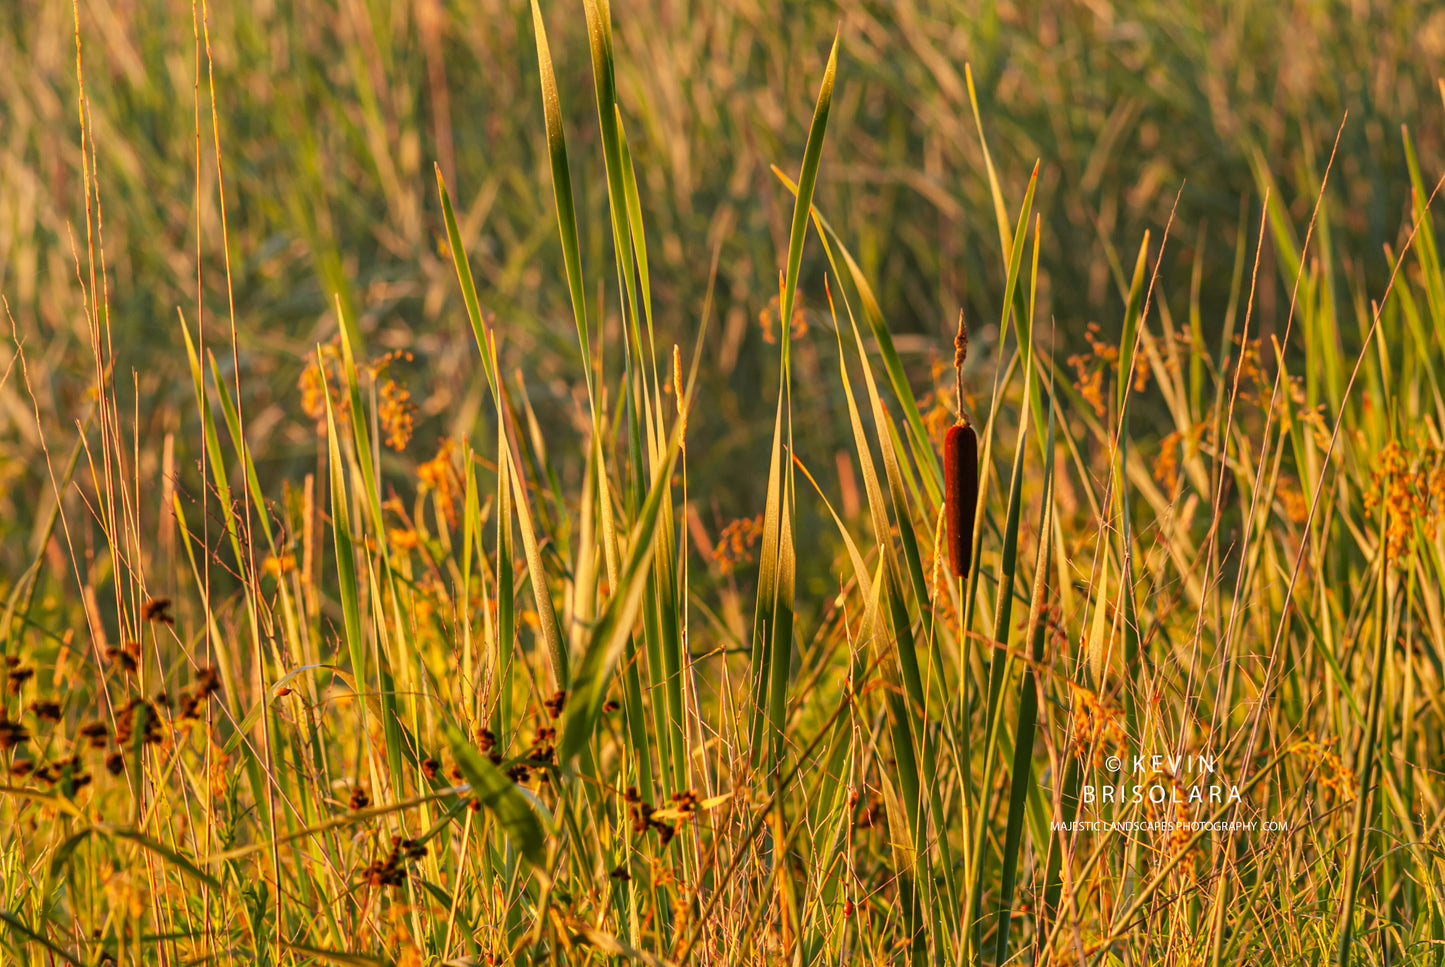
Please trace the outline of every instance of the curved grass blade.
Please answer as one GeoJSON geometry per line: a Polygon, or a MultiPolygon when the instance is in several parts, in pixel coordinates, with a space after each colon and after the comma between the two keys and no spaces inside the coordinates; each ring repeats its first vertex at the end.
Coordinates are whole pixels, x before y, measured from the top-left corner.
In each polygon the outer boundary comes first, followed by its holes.
{"type": "MultiPolygon", "coordinates": [[[[832,246],[825,243],[825,251],[836,276],[843,278],[832,255],[832,247],[836,246],[850,279],[858,293],[864,316],[880,352],[893,391],[902,409],[909,433],[909,444],[916,465],[920,468],[923,484],[935,509],[942,504],[942,471],[916,400],[876,296],[862,269],[826,218],[813,206],[811,212],[821,234],[832,240],[832,246]]],[[[774,174],[795,196],[799,190],[798,185],[775,165],[771,167],[774,174]]]]}
{"type": "MultiPolygon", "coordinates": [[[[572,189],[556,79],[545,28],[537,0],[532,0],[531,8],[539,67],[549,156],[558,224],[570,297],[581,348],[589,400],[595,399],[590,352],[590,339],[582,274],[576,212],[572,189]]],[[[455,222],[448,211],[448,231],[451,238],[455,222]]],[[[452,245],[454,253],[460,251],[460,238],[453,238],[452,245]]],[[[474,293],[468,307],[470,313],[475,298],[474,293]]]]}
{"type": "MultiPolygon", "coordinates": [[[[657,470],[628,544],[631,549],[627,564],[599,622],[573,679],[571,694],[566,705],[558,750],[558,760],[566,765],[579,756],[594,731],[616,663],[631,634],[643,601],[651,559],[657,548],[654,538],[662,503],[670,487],[671,474],[682,440],[682,420],[678,420],[663,460],[657,470]]],[[[688,406],[692,396],[692,382],[690,378],[688,393],[688,406]]],[[[693,366],[694,379],[698,360],[695,355],[693,366]]]]}
{"type": "Polygon", "coordinates": [[[537,815],[526,797],[508,777],[489,761],[481,756],[456,727],[448,725],[445,731],[449,747],[476,800],[491,813],[524,858],[545,881],[545,835],[537,815]]]}
{"type": "Polygon", "coordinates": [[[1020,692],[1006,827],[1000,883],[999,919],[995,953],[995,963],[1005,963],[1007,956],[1011,911],[1026,808],[1031,794],[1033,743],[1037,723],[1038,699],[1035,665],[1042,661],[1044,644],[1048,629],[1043,618],[1046,602],[1047,579],[1052,543],[1048,538],[1052,524],[1054,472],[1054,410],[1051,404],[1046,440],[1039,527],[1039,544],[1036,555],[1029,632],[1025,639],[1031,642],[1031,664],[1025,666],[1020,692]]]}
{"type": "MultiPolygon", "coordinates": [[[[771,725],[770,745],[775,761],[780,751],[792,641],[795,558],[793,544],[794,486],[791,460],[785,466],[782,451],[785,422],[788,448],[792,452],[789,339],[786,334],[781,339],[780,393],[776,412],[760,558],[758,586],[752,636],[751,672],[755,699],[751,733],[752,762],[762,762],[765,741],[764,714],[771,725]]],[[[785,333],[794,306],[802,253],[836,76],[839,35],[835,35],[817,100],[799,177],[780,304],[785,333]]]]}
{"type": "Polygon", "coordinates": [[[26,941],[40,944],[53,955],[76,967],[82,967],[84,963],[43,935],[33,930],[28,926],[16,915],[9,911],[0,911],[0,919],[14,932],[26,941]]]}
{"type": "Polygon", "coordinates": [[[565,689],[569,687],[569,672],[567,654],[562,642],[540,549],[530,510],[525,487],[518,473],[515,460],[505,459],[506,471],[509,475],[515,498],[515,505],[525,557],[527,562],[533,594],[543,638],[547,648],[558,688],[565,689]]]}

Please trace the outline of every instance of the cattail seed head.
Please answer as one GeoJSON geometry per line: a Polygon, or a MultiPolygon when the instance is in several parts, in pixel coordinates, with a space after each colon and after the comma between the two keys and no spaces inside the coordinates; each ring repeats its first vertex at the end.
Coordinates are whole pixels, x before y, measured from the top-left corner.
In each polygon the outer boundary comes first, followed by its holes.
{"type": "Polygon", "coordinates": [[[977,436],[972,426],[961,421],[948,429],[945,439],[944,458],[946,537],[951,571],[955,578],[967,577],[970,568],[978,489],[978,467],[977,436]]]}

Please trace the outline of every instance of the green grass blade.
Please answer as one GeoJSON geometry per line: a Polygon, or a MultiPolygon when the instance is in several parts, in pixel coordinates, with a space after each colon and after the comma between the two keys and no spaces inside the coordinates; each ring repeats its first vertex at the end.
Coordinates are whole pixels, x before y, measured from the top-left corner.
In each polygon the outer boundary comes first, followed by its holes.
{"type": "MultiPolygon", "coordinates": [[[[594,398],[590,343],[577,221],[561,115],[560,101],[551,54],[543,21],[537,0],[532,0],[531,9],[541,81],[541,87],[554,198],[567,282],[582,355],[589,400],[594,398]]],[[[455,221],[449,217],[448,222],[449,238],[455,221]]],[[[459,250],[458,239],[452,242],[454,252],[459,250]]]]}
{"type": "Polygon", "coordinates": [[[450,750],[477,801],[494,816],[500,826],[536,874],[545,879],[546,841],[544,830],[537,813],[527,799],[503,772],[480,754],[454,726],[447,726],[446,734],[450,750]]]}
{"type": "Polygon", "coordinates": [[[795,553],[793,545],[794,517],[792,464],[783,457],[785,427],[789,453],[792,445],[791,421],[789,327],[794,302],[813,191],[815,187],[835,79],[839,38],[835,36],[814,112],[804,156],[789,240],[787,266],[780,301],[782,323],[780,389],[774,426],[753,632],[752,671],[754,710],[751,738],[753,763],[763,762],[765,740],[773,752],[774,766],[780,751],[792,641],[795,553]],[[770,737],[764,727],[764,709],[772,728],[770,737]]]}

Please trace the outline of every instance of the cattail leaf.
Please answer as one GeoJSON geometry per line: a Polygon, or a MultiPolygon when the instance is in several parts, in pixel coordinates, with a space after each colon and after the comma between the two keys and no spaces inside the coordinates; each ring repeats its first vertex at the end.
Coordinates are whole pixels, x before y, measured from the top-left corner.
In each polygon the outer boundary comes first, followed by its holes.
{"type": "Polygon", "coordinates": [[[514,461],[508,459],[506,466],[515,500],[515,508],[543,640],[547,649],[558,688],[567,689],[570,683],[568,660],[559,631],[547,575],[541,556],[540,548],[530,510],[526,489],[519,475],[514,461]]]}
{"type": "Polygon", "coordinates": [[[817,100],[802,163],[789,240],[786,270],[780,295],[781,359],[779,397],[776,410],[759,565],[759,577],[752,635],[751,675],[754,699],[751,739],[753,762],[762,762],[765,741],[764,712],[771,723],[771,747],[775,757],[780,750],[792,641],[795,557],[793,543],[794,487],[791,461],[783,461],[784,429],[789,453],[792,449],[790,382],[790,327],[812,196],[816,183],[836,72],[839,36],[835,36],[817,100]]]}
{"type": "Polygon", "coordinates": [[[564,714],[558,751],[559,762],[570,763],[579,755],[594,730],[618,659],[631,634],[639,613],[647,586],[647,571],[657,546],[653,536],[681,440],[680,421],[676,426],[663,462],[657,469],[639,517],[628,540],[629,559],[595,629],[573,679],[564,714]]]}
{"type": "Polygon", "coordinates": [[[1053,410],[1051,406],[1045,445],[1045,462],[1041,488],[1038,532],[1039,542],[1035,557],[1034,581],[1030,604],[1029,628],[1024,640],[1031,643],[1031,663],[1025,666],[1019,697],[1007,817],[1000,876],[999,923],[996,936],[995,963],[1006,963],[1012,903],[1021,848],[1025,812],[1036,791],[1032,781],[1033,748],[1039,699],[1035,666],[1043,660],[1044,643],[1048,632],[1045,616],[1047,606],[1047,580],[1051,542],[1048,538],[1053,517],[1054,459],[1054,429],[1053,410]]]}
{"type": "MultiPolygon", "coordinates": [[[[630,240],[634,251],[639,297],[647,327],[648,347],[650,351],[655,350],[654,339],[649,268],[640,197],[631,153],[620,109],[615,107],[619,142],[621,170],[623,178],[624,199],[630,230],[630,240]]],[[[657,378],[657,365],[655,355],[650,358],[654,383],[657,378]]],[[[654,385],[654,393],[657,406],[661,406],[660,394],[654,385]]]]}
{"type": "Polygon", "coordinates": [[[328,393],[326,397],[327,436],[331,493],[331,517],[338,581],[338,591],[342,604],[344,633],[351,661],[351,670],[360,691],[366,688],[366,663],[359,603],[360,595],[356,572],[348,497],[345,481],[347,469],[340,452],[335,412],[328,393]]]}
{"type": "MultiPolygon", "coordinates": [[[[924,803],[927,799],[935,817],[945,815],[938,782],[937,751],[926,725],[927,699],[917,658],[914,634],[892,541],[889,516],[846,366],[842,343],[842,328],[835,320],[834,328],[839,347],[840,370],[879,553],[879,598],[886,607],[894,640],[895,667],[904,686],[901,694],[890,690],[889,709],[890,735],[897,764],[896,775],[906,808],[890,817],[907,817],[897,841],[912,843],[910,856],[921,860],[927,849],[924,803]]],[[[884,462],[893,507],[920,611],[926,613],[930,606],[913,537],[905,487],[900,472],[901,441],[889,431],[893,428],[881,401],[858,326],[845,297],[845,304],[884,462]]],[[[940,856],[944,894],[932,889],[932,882],[925,876],[912,883],[916,871],[910,871],[908,910],[916,957],[924,940],[924,926],[917,918],[923,901],[913,887],[930,894],[937,924],[945,924],[944,907],[957,907],[958,894],[950,846],[946,837],[938,837],[935,844],[940,856]]],[[[934,651],[935,671],[942,675],[941,653],[934,651]]],[[[942,946],[944,933],[934,938],[942,946]]]]}
{"type": "MultiPolygon", "coordinates": [[[[495,394],[499,386],[498,375],[493,369],[484,322],[473,277],[447,188],[444,182],[439,167],[436,175],[450,253],[462,292],[464,305],[480,351],[484,369],[489,383],[495,394]]],[[[581,325],[585,332],[585,316],[581,325]]],[[[575,248],[575,224],[573,231],[575,248]]],[[[564,238],[564,255],[566,247],[564,238]]]]}
{"type": "MultiPolygon", "coordinates": [[[[835,246],[859,297],[864,318],[869,327],[884,363],[891,387],[902,409],[908,427],[910,448],[915,464],[921,469],[924,489],[928,492],[932,506],[936,508],[941,502],[941,470],[915,397],[874,292],[860,266],[825,217],[813,205],[811,212],[824,245],[825,254],[836,278],[845,277],[833,255],[835,246]]],[[[799,190],[798,185],[776,166],[771,167],[774,174],[795,196],[799,190]]]]}
{"type": "Polygon", "coordinates": [[[1036,162],[1028,184],[1007,261],[1007,277],[1004,291],[1002,317],[1000,321],[1000,334],[1006,330],[1010,311],[1015,321],[1015,335],[1021,351],[1026,355],[1031,343],[1028,314],[1016,311],[1014,306],[1027,236],[1027,226],[1038,178],[1039,163],[1036,162]]]}
{"type": "MultiPolygon", "coordinates": [[[[807,227],[835,81],[840,34],[835,34],[818,96],[802,163],[789,238],[786,273],[780,309],[780,326],[785,334],[790,327],[807,227]]],[[[788,340],[785,335],[781,340],[786,360],[788,340]]]]}
{"type": "MultiPolygon", "coordinates": [[[[629,553],[626,566],[613,573],[609,557],[610,597],[573,678],[560,729],[558,760],[565,765],[578,758],[595,729],[618,658],[629,641],[647,589],[647,571],[658,546],[654,539],[661,508],[670,495],[672,471],[682,445],[684,429],[692,403],[708,319],[704,315],[685,390],[681,390],[678,417],[660,464],[655,467],[651,484],[627,543],[629,553]]],[[[605,493],[600,496],[604,521],[604,540],[615,557],[618,543],[607,507],[611,498],[605,493]]],[[[640,703],[640,696],[629,694],[629,707],[640,703]]],[[[629,680],[630,693],[637,684],[629,680]]],[[[634,664],[628,675],[636,674],[634,664]]]]}
{"type": "MultiPolygon", "coordinates": [[[[562,247],[565,272],[584,365],[584,372],[590,400],[594,394],[590,347],[590,337],[581,264],[577,219],[561,117],[560,99],[544,23],[537,0],[532,0],[531,9],[540,77],[548,150],[559,233],[562,247]]],[[[453,236],[455,218],[448,217],[448,232],[454,254],[460,252],[460,238],[453,236]]],[[[468,313],[472,315],[474,328],[479,327],[480,313],[472,314],[476,300],[474,291],[468,303],[468,313]]],[[[470,271],[468,267],[463,285],[465,291],[470,281],[470,271]]],[[[445,189],[443,185],[444,207],[449,207],[445,202],[445,189]]]]}
{"type": "Polygon", "coordinates": [[[1146,229],[1138,254],[1129,290],[1123,328],[1120,339],[1120,355],[1117,391],[1117,410],[1122,421],[1126,401],[1133,381],[1133,367],[1138,345],[1144,285],[1149,247],[1149,233],[1146,229]]]}
{"type": "Polygon", "coordinates": [[[977,96],[970,64],[965,63],[965,77],[968,96],[974,119],[984,160],[1000,241],[1001,251],[1007,260],[1007,255],[1013,248],[1013,238],[1009,230],[1007,207],[988,146],[982,122],[977,96]]]}

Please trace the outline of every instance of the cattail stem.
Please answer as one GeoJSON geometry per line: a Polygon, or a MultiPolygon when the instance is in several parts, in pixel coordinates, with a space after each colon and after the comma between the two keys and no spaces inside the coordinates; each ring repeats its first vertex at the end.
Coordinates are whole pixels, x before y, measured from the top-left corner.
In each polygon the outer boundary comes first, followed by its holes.
{"type": "Polygon", "coordinates": [[[968,347],[968,337],[962,307],[959,314],[958,326],[954,342],[955,346],[955,352],[954,365],[956,377],[956,397],[959,419],[966,422],[963,412],[963,404],[962,373],[966,359],[968,347]]]}

